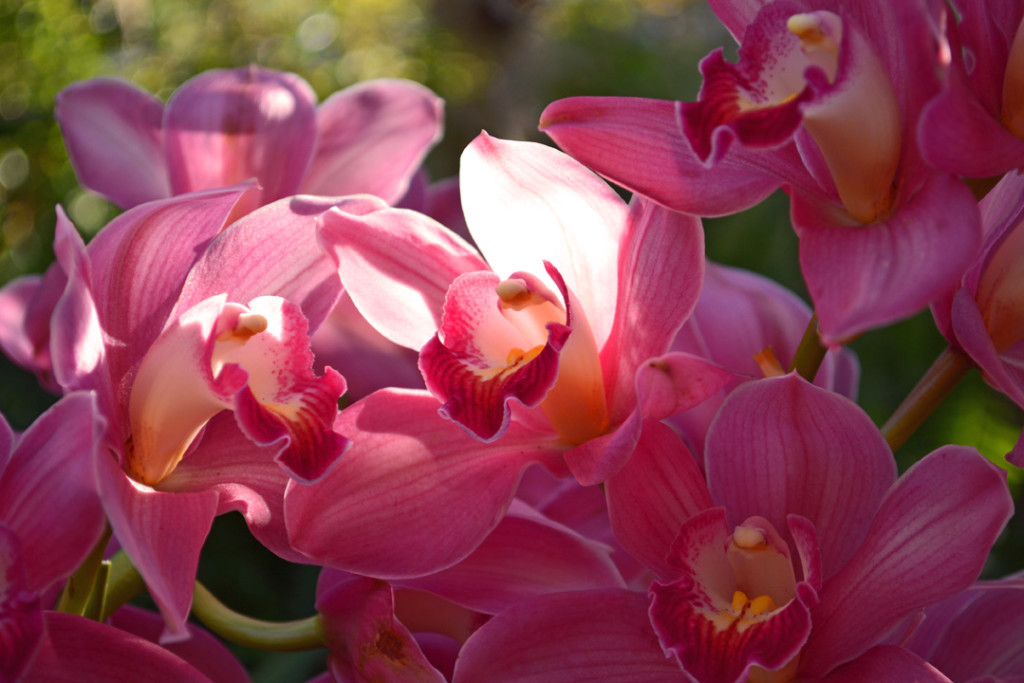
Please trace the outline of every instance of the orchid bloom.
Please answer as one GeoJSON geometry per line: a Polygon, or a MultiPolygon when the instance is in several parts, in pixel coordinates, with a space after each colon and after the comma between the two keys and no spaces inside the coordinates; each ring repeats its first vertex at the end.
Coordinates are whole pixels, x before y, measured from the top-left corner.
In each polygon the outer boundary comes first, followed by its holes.
{"type": "MultiPolygon", "coordinates": [[[[314,237],[318,216],[336,204],[335,200],[296,198],[278,201],[226,226],[248,185],[187,195],[145,204],[125,213],[106,226],[86,248],[63,214],[58,215],[55,263],[47,275],[27,281],[35,286],[34,296],[24,297],[24,323],[7,345],[45,347],[50,372],[63,390],[94,389],[107,424],[105,444],[97,458],[100,490],[111,526],[168,621],[168,638],[183,637],[199,553],[214,516],[232,510],[242,511],[255,535],[271,549],[289,559],[301,559],[288,545],[280,507],[288,479],[309,483],[322,477],[345,448],[348,440],[333,428],[345,380],[332,368],[314,376],[308,336],[327,315],[342,290],[335,267],[314,237]],[[52,320],[50,335],[31,339],[35,315],[52,320]],[[49,310],[31,305],[34,300],[49,303],[49,310]]],[[[351,208],[384,206],[383,201],[367,197],[344,202],[351,208]]],[[[13,284],[16,293],[27,289],[21,282],[13,284]]]]}
{"type": "Polygon", "coordinates": [[[1024,24],[1024,7],[1013,0],[985,0],[984,2],[954,1],[956,21],[951,15],[946,24],[949,47],[944,63],[943,87],[923,111],[918,134],[923,155],[932,164],[951,173],[976,178],[994,177],[1024,166],[1024,24]]]}
{"type": "MultiPolygon", "coordinates": [[[[955,291],[933,302],[932,311],[939,329],[954,347],[962,349],[983,372],[988,382],[1024,409],[1024,373],[1021,368],[1024,351],[1024,261],[1020,258],[1024,247],[1024,177],[1017,171],[1005,176],[980,203],[986,235],[985,244],[955,291]]],[[[1016,464],[1024,463],[1024,439],[1020,439],[1008,458],[1016,464]]]]}
{"type": "Polygon", "coordinates": [[[181,86],[165,105],[150,94],[126,82],[107,78],[91,79],[68,86],[58,94],[55,115],[61,127],[72,164],[82,184],[124,208],[182,193],[228,186],[256,177],[262,189],[249,195],[239,210],[245,212],[281,198],[299,193],[338,196],[369,192],[391,203],[402,196],[426,153],[442,135],[443,103],[422,85],[398,79],[364,81],[334,94],[318,106],[312,88],[298,75],[254,66],[206,71],[181,86]]]}
{"type": "Polygon", "coordinates": [[[629,459],[644,417],[659,419],[700,401],[731,379],[731,374],[695,357],[664,351],[695,302],[703,269],[702,236],[698,219],[667,211],[641,199],[628,206],[602,181],[565,155],[539,144],[496,140],[483,133],[462,154],[461,193],[469,230],[488,260],[462,240],[422,214],[391,208],[361,215],[332,211],[325,215],[320,239],[335,253],[346,289],[367,320],[394,342],[421,351],[420,364],[430,391],[383,389],[355,403],[339,416],[336,429],[354,441],[342,462],[317,485],[288,487],[285,508],[292,546],[318,562],[356,573],[390,579],[433,573],[460,560],[481,543],[509,506],[523,469],[536,462],[562,477],[570,470],[582,484],[602,481],[629,459]]]}
{"type": "Polygon", "coordinates": [[[887,644],[884,637],[920,609],[963,591],[977,578],[989,550],[1013,510],[1004,474],[972,449],[949,445],[929,454],[897,480],[892,453],[869,417],[850,401],[791,375],[745,383],[727,397],[708,435],[705,456],[706,480],[676,435],[661,424],[646,425],[633,458],[606,485],[613,527],[621,543],[660,576],[647,595],[625,591],[589,591],[532,599],[498,615],[466,641],[454,681],[484,680],[497,671],[548,680],[582,679],[591,666],[616,666],[621,675],[647,680],[736,681],[948,680],[907,649],[887,644]],[[615,642],[614,657],[589,657],[615,642]]]}
{"type": "Polygon", "coordinates": [[[565,150],[606,177],[667,206],[700,215],[721,215],[750,207],[781,186],[791,198],[791,219],[800,239],[801,268],[817,313],[824,342],[834,346],[866,330],[912,314],[947,288],[962,274],[980,240],[979,216],[971,191],[956,179],[929,166],[922,160],[915,133],[922,107],[938,90],[940,41],[935,34],[947,10],[937,1],[842,3],[826,0],[781,0],[744,3],[714,0],[711,6],[740,43],[739,62],[730,64],[717,49],[702,61],[703,86],[698,101],[689,103],[627,98],[571,98],[550,104],[541,116],[541,128],[565,150]]]}

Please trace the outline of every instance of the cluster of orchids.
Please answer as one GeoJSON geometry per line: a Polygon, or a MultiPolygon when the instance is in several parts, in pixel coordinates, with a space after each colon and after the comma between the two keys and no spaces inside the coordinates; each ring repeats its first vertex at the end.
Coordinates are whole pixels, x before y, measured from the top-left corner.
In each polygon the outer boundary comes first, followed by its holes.
{"type": "MultiPolygon", "coordinates": [[[[166,103],[128,82],[101,78],[68,85],[54,111],[79,181],[125,210],[86,243],[58,206],[52,267],[0,289],[0,348],[60,398],[21,434],[0,419],[0,680],[245,681],[248,675],[223,640],[271,650],[325,649],[324,681],[696,681],[701,683],[1020,680],[1024,673],[1024,574],[979,580],[987,555],[1014,511],[1006,473],[972,447],[945,444],[899,475],[893,454],[967,371],[978,367],[990,386],[1024,407],[1024,122],[1024,3],[1020,0],[710,0],[714,11],[740,45],[735,63],[716,50],[700,62],[703,84],[696,102],[578,96],[548,104],[538,124],[556,146],[479,135],[463,150],[458,178],[431,183],[421,164],[442,135],[443,103],[423,85],[393,78],[358,83],[320,102],[300,76],[255,66],[204,72],[181,86],[166,103]],[[322,567],[309,619],[264,623],[230,611],[196,580],[199,557],[216,515],[239,511],[255,539],[283,560],[322,567]],[[902,406],[880,429],[856,403],[859,364],[845,342],[929,308],[948,346],[902,406]],[[813,306],[761,275],[705,260],[702,219],[746,210],[780,188],[789,198],[801,269],[813,306]],[[130,604],[145,590],[156,610],[130,604]]],[[[1006,459],[1024,465],[1024,441],[1006,459]]]]}

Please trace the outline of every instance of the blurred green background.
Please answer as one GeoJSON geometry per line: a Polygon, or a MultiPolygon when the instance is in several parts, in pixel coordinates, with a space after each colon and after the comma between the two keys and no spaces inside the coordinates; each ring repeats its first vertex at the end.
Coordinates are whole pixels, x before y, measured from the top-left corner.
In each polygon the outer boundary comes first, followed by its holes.
{"type": "MultiPolygon", "coordinates": [[[[24,273],[41,272],[50,261],[55,205],[62,204],[87,239],[115,215],[117,209],[77,185],[52,114],[55,93],[73,81],[102,75],[126,78],[166,99],[181,83],[205,69],[253,64],[300,73],[323,99],[338,89],[372,77],[405,77],[426,84],[446,101],[446,136],[426,162],[434,179],[457,174],[460,151],[482,129],[502,138],[545,140],[535,129],[542,108],[555,99],[575,95],[617,95],[694,100],[700,84],[697,61],[714,47],[724,44],[728,56],[736,53],[732,40],[702,1],[670,0],[339,0],[332,2],[211,0],[40,0],[29,2],[0,0],[0,284],[24,273]]],[[[252,541],[238,515],[219,519],[203,556],[199,577],[229,605],[265,619],[297,618],[311,614],[316,570],[283,564],[252,541]]],[[[972,373],[898,455],[902,469],[943,443],[971,444],[999,463],[1021,432],[1021,412],[972,373]]],[[[862,359],[861,404],[879,424],[890,414],[945,345],[926,312],[912,319],[868,334],[852,344],[862,359]]],[[[706,221],[708,257],[769,275],[807,298],[797,265],[797,241],[788,224],[786,197],[779,195],[739,216],[706,221]]],[[[0,363],[0,410],[16,429],[22,429],[54,399],[36,388],[34,378],[2,359],[0,363]]],[[[257,681],[298,680],[324,669],[323,652],[267,656],[238,649],[257,681]]],[[[996,549],[985,575],[997,576],[1023,567],[1024,526],[1017,517],[996,549]]],[[[1021,500],[1021,471],[1011,470],[1016,500],[1021,500]]]]}

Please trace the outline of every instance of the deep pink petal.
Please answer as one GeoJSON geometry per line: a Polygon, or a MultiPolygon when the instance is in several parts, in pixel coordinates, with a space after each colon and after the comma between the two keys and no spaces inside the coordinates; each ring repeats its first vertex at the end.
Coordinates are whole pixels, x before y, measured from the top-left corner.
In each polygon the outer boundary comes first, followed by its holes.
{"type": "Polygon", "coordinates": [[[709,4],[717,17],[737,41],[741,40],[747,27],[752,23],[761,7],[766,4],[766,0],[709,0],[709,4]]]}
{"type": "Polygon", "coordinates": [[[647,618],[647,599],[643,594],[622,590],[609,589],[555,594],[520,603],[502,612],[474,633],[464,645],[452,679],[456,683],[497,680],[517,680],[541,683],[565,683],[586,680],[644,681],[648,683],[681,683],[687,679],[675,663],[664,656],[647,618]]]}
{"type": "Polygon", "coordinates": [[[380,203],[367,198],[335,199],[304,197],[293,197],[274,203],[247,215],[221,232],[203,252],[192,267],[175,308],[176,314],[211,296],[226,293],[230,301],[247,302],[259,296],[272,295],[284,298],[298,304],[309,321],[311,330],[316,330],[329,313],[340,294],[340,283],[334,261],[318,244],[318,227],[323,214],[334,209],[356,214],[366,213],[381,207],[380,203]]]}
{"type": "Polygon", "coordinates": [[[74,681],[82,683],[105,683],[115,679],[143,683],[161,683],[169,680],[199,683],[209,683],[209,678],[197,668],[155,643],[117,628],[82,617],[56,612],[45,612],[45,637],[23,680],[27,683],[43,683],[55,681],[74,681]]]}
{"type": "Polygon", "coordinates": [[[565,151],[613,182],[668,207],[699,215],[712,216],[732,213],[757,204],[782,184],[781,180],[739,159],[727,158],[712,169],[706,169],[683,137],[677,117],[677,102],[636,98],[574,97],[553,102],[542,112],[540,127],[565,151]]]}
{"type": "Polygon", "coordinates": [[[473,238],[493,270],[503,278],[516,271],[532,272],[542,277],[545,271],[544,262],[550,262],[561,274],[567,286],[579,299],[600,348],[608,336],[613,321],[618,283],[617,264],[621,238],[629,220],[625,203],[607,184],[575,160],[548,146],[537,143],[500,140],[482,133],[463,151],[460,170],[460,190],[467,223],[473,238]]]}
{"type": "Polygon", "coordinates": [[[360,83],[335,93],[317,108],[317,142],[314,156],[301,187],[302,194],[338,196],[364,193],[375,195],[392,204],[403,195],[411,177],[429,150],[441,137],[443,125],[443,101],[428,89],[414,82],[395,79],[378,79],[360,83]]]}
{"type": "MultiPolygon", "coordinates": [[[[242,665],[222,642],[207,631],[193,624],[188,624],[190,636],[187,640],[165,645],[165,649],[193,666],[204,674],[212,681],[219,683],[244,683],[251,680],[242,665]]],[[[113,613],[108,623],[114,627],[141,637],[150,642],[157,643],[165,624],[158,614],[128,605],[113,613]]]]}
{"type": "Polygon", "coordinates": [[[0,288],[0,349],[12,362],[36,374],[44,388],[58,390],[53,385],[51,373],[49,347],[49,324],[50,316],[56,299],[61,294],[57,286],[46,286],[46,280],[60,280],[62,285],[67,279],[58,266],[50,266],[46,277],[35,274],[25,275],[12,280],[0,288]],[[39,308],[42,303],[45,310],[40,315],[39,308]],[[47,288],[52,292],[51,297],[46,297],[47,288]],[[42,298],[50,298],[48,302],[43,303],[42,298]]]}
{"type": "Polygon", "coordinates": [[[609,556],[610,549],[602,544],[589,540],[533,511],[524,504],[514,501],[507,514],[478,548],[465,559],[452,567],[422,578],[403,580],[401,585],[431,592],[478,612],[496,614],[517,601],[544,594],[565,591],[623,587],[623,582],[609,556]]]}
{"type": "Polygon", "coordinates": [[[842,570],[825,583],[818,608],[813,612],[814,630],[801,658],[801,672],[811,676],[822,675],[836,665],[852,658],[879,641],[879,637],[912,612],[967,588],[978,576],[991,547],[1014,509],[1002,472],[969,447],[946,446],[926,456],[905,473],[887,494],[860,548],[842,570]]]}
{"type": "Polygon", "coordinates": [[[22,544],[17,534],[0,521],[0,681],[19,681],[23,672],[31,659],[43,635],[43,616],[38,593],[29,590],[22,550],[22,544]]]}
{"type": "Polygon", "coordinates": [[[165,147],[173,191],[177,194],[225,186],[256,178],[261,188],[258,195],[247,197],[247,210],[296,193],[309,164],[316,142],[315,95],[309,85],[297,75],[250,66],[232,70],[216,69],[205,71],[181,86],[167,102],[163,126],[165,147]]]}
{"type": "Polygon", "coordinates": [[[666,560],[670,546],[684,522],[698,512],[711,506],[712,502],[702,473],[681,439],[667,426],[652,421],[645,426],[635,451],[622,469],[607,481],[605,486],[613,531],[625,549],[662,577],[672,577],[675,573],[666,560]]]}
{"type": "Polygon", "coordinates": [[[969,189],[959,181],[946,175],[933,173],[929,175],[923,187],[886,220],[869,225],[845,226],[801,203],[799,197],[793,196],[792,219],[800,234],[800,263],[819,321],[823,341],[827,344],[838,343],[868,329],[909,316],[940,294],[953,287],[970,264],[980,245],[981,229],[977,205],[969,189]]]}
{"type": "Polygon", "coordinates": [[[385,209],[363,216],[350,215],[338,210],[324,215],[320,238],[339,263],[339,272],[346,289],[359,311],[384,336],[398,344],[418,351],[435,333],[440,324],[446,293],[451,282],[461,273],[485,270],[489,267],[465,241],[427,217],[409,210],[385,209]]]}
{"type": "Polygon", "coordinates": [[[929,663],[905,649],[889,645],[882,645],[871,649],[856,659],[839,667],[818,680],[822,683],[859,683],[866,681],[881,683],[904,683],[911,680],[917,683],[949,683],[953,680],[963,680],[949,678],[929,663]]]}
{"type": "Polygon", "coordinates": [[[163,104],[156,97],[129,83],[113,79],[99,78],[78,82],[65,88],[56,95],[54,115],[60,126],[69,157],[81,185],[107,197],[124,210],[148,201],[171,196],[171,186],[162,146],[162,131],[163,104]]]}
{"type": "Polygon", "coordinates": [[[0,458],[0,522],[17,534],[25,548],[23,560],[27,573],[29,591],[40,593],[58,580],[71,574],[97,542],[104,526],[104,516],[92,464],[102,436],[103,424],[97,413],[95,397],[90,393],[76,392],[65,396],[36,420],[19,439],[9,459],[0,458]]]}
{"type": "Polygon", "coordinates": [[[433,682],[443,683],[445,679],[427,660],[408,629],[395,617],[395,597],[392,587],[381,581],[360,577],[353,577],[322,592],[318,590],[316,607],[322,618],[325,638],[330,655],[330,668],[336,680],[433,682]]]}
{"type": "Polygon", "coordinates": [[[739,386],[727,398],[709,432],[705,452],[705,463],[712,499],[727,508],[730,522],[733,526],[756,514],[767,518],[777,528],[784,530],[786,514],[797,513],[814,523],[820,545],[825,581],[843,566],[855,552],[879,504],[897,474],[891,451],[872,421],[858,406],[843,397],[818,388],[792,373],[787,376],[756,381],[739,386]]]}
{"type": "Polygon", "coordinates": [[[190,609],[201,547],[207,536],[217,509],[219,495],[213,491],[164,493],[133,481],[122,471],[107,453],[97,456],[96,471],[107,517],[117,539],[143,578],[149,591],[165,619],[166,629],[160,639],[165,642],[175,642],[189,637],[185,623],[190,609]]]}
{"type": "Polygon", "coordinates": [[[696,306],[704,274],[704,242],[702,226],[698,218],[667,210],[641,198],[636,198],[630,203],[627,228],[619,248],[618,277],[619,289],[615,306],[615,315],[608,341],[601,349],[606,389],[612,400],[611,419],[615,423],[631,410],[635,401],[635,379],[638,367],[649,358],[662,355],[668,348],[676,333],[696,306]]]}
{"type": "Polygon", "coordinates": [[[1001,356],[993,343],[973,295],[967,289],[960,289],[954,297],[952,309],[952,319],[953,331],[960,346],[985,374],[988,381],[1020,406],[1024,407],[1024,385],[1019,369],[1010,364],[1001,356]]]}
{"type": "Polygon", "coordinates": [[[381,578],[397,578],[421,575],[451,566],[468,555],[498,523],[511,500],[523,469],[529,464],[557,457],[558,448],[549,436],[531,433],[512,427],[497,444],[484,444],[437,414],[437,399],[427,392],[381,390],[354,404],[340,415],[334,429],[351,437],[353,445],[321,482],[307,486],[290,483],[285,500],[285,517],[293,546],[318,563],[381,578]]]}

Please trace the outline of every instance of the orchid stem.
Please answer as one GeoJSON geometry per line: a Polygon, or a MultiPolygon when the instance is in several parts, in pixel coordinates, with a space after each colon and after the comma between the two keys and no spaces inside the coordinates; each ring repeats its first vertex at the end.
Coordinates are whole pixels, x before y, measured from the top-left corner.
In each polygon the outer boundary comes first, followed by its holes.
{"type": "Polygon", "coordinates": [[[313,649],[324,646],[325,642],[321,619],[319,614],[303,619],[284,622],[271,622],[258,620],[237,613],[224,605],[197,580],[194,587],[192,610],[194,615],[211,631],[227,640],[251,648],[276,651],[296,651],[313,649]]]}
{"type": "Polygon", "coordinates": [[[106,563],[107,574],[106,589],[103,595],[98,611],[100,621],[104,621],[119,608],[146,589],[145,583],[138,571],[122,549],[106,563]]]}
{"type": "Polygon", "coordinates": [[[952,390],[974,365],[968,356],[958,349],[947,347],[936,359],[917,384],[881,428],[883,435],[894,452],[902,446],[952,390]]]}
{"type": "Polygon", "coordinates": [[[828,349],[821,343],[818,332],[818,323],[816,314],[813,314],[810,320],[794,356],[790,369],[791,371],[795,370],[798,374],[809,382],[813,382],[815,377],[828,349]]]}
{"type": "Polygon", "coordinates": [[[96,587],[100,586],[102,591],[102,582],[97,582],[97,577],[99,573],[105,551],[112,533],[111,527],[107,524],[99,539],[82,563],[69,578],[64,588],[57,605],[57,611],[81,616],[86,614],[87,609],[96,587]]]}

